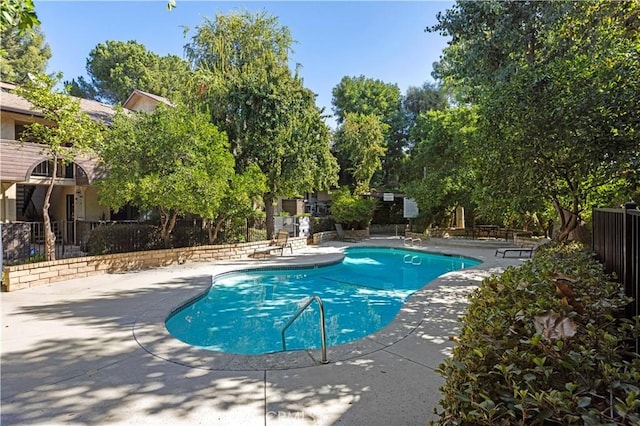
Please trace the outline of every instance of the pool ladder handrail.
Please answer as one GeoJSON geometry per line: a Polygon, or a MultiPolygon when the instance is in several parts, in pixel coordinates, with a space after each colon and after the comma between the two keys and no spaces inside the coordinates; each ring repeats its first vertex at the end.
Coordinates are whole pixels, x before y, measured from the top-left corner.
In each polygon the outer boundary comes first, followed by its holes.
{"type": "Polygon", "coordinates": [[[281,332],[281,335],[283,347],[283,351],[286,351],[285,332],[291,325],[311,304],[314,300],[318,303],[320,314],[321,347],[322,351],[322,356],[321,363],[326,364],[330,361],[327,360],[326,340],[325,319],[324,309],[322,301],[318,295],[314,295],[309,297],[305,304],[300,307],[293,316],[283,328],[281,332]]]}

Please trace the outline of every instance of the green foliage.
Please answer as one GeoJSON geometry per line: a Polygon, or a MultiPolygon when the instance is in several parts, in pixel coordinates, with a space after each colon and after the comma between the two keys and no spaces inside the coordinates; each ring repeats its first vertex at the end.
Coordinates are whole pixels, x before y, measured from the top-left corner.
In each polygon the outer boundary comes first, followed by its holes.
{"type": "Polygon", "coordinates": [[[439,371],[447,380],[441,388],[443,394],[439,425],[471,424],[480,425],[536,424],[637,424],[640,418],[640,358],[629,350],[629,343],[640,331],[630,322],[619,317],[628,302],[619,284],[608,280],[600,263],[576,243],[544,246],[537,249],[534,259],[517,268],[510,268],[500,275],[487,278],[473,294],[467,312],[461,320],[464,325],[452,358],[440,365],[439,371]]]}
{"type": "Polygon", "coordinates": [[[421,114],[433,110],[442,110],[448,107],[448,102],[444,92],[441,87],[437,84],[426,82],[420,87],[409,86],[403,99],[403,105],[405,109],[409,114],[412,122],[421,114]]]}
{"type": "MultiPolygon", "coordinates": [[[[402,107],[402,99],[400,91],[397,85],[361,76],[357,77],[343,77],[339,84],[334,87],[332,91],[333,96],[332,100],[333,108],[339,128],[336,137],[336,143],[340,143],[340,133],[347,125],[346,119],[348,114],[353,114],[352,117],[376,117],[382,125],[384,153],[379,153],[381,167],[375,167],[374,172],[379,169],[381,173],[372,174],[372,181],[374,186],[380,186],[397,187],[399,176],[398,172],[403,158],[407,140],[406,130],[408,125],[407,121],[408,117],[402,107]]],[[[344,152],[339,149],[335,151],[342,173],[340,183],[358,186],[362,177],[353,175],[355,169],[359,168],[360,164],[354,164],[349,157],[349,152],[344,152]]],[[[364,152],[369,148],[363,148],[364,152]]]]}
{"type": "Polygon", "coordinates": [[[332,216],[323,217],[319,217],[314,216],[310,217],[311,229],[312,233],[324,232],[331,231],[335,230],[335,220],[332,216]]]}
{"type": "Polygon", "coordinates": [[[16,265],[36,263],[43,262],[47,260],[45,254],[43,253],[39,253],[37,254],[31,255],[26,258],[18,259],[20,260],[10,261],[5,261],[3,262],[5,266],[11,266],[16,265]]]}
{"type": "Polygon", "coordinates": [[[234,174],[229,183],[229,187],[225,194],[224,198],[216,208],[207,212],[201,212],[201,214],[206,220],[209,231],[209,242],[212,243],[217,240],[219,232],[223,223],[234,218],[240,218],[244,219],[257,216],[255,206],[262,194],[266,191],[266,179],[258,167],[254,165],[249,165],[242,174],[234,174]]]}
{"type": "Polygon", "coordinates": [[[527,207],[536,199],[542,199],[555,207],[561,226],[560,239],[564,238],[579,224],[582,213],[592,208],[593,192],[610,190],[609,200],[620,199],[637,191],[637,176],[640,140],[635,101],[640,95],[640,4],[636,2],[591,1],[587,2],[487,2],[460,2],[439,17],[439,23],[432,29],[453,36],[435,73],[466,102],[473,102],[478,108],[478,144],[472,148],[482,166],[479,170],[487,204],[496,206],[510,200],[527,207]]]}
{"type": "Polygon", "coordinates": [[[334,149],[339,156],[347,160],[348,164],[347,171],[351,172],[355,180],[355,193],[361,194],[369,191],[369,186],[374,173],[383,167],[381,160],[386,151],[384,136],[388,126],[382,123],[377,115],[367,115],[347,112],[340,128],[336,134],[334,149]]]}
{"type": "Polygon", "coordinates": [[[96,122],[88,115],[81,111],[79,100],[72,98],[65,93],[58,92],[54,90],[55,85],[60,81],[60,76],[55,79],[42,74],[34,75],[25,86],[18,87],[17,93],[31,103],[34,110],[42,114],[43,122],[36,122],[29,125],[22,136],[22,141],[35,140],[41,145],[43,154],[50,159],[53,166],[52,173],[43,202],[43,208],[45,253],[47,260],[55,260],[55,235],[52,230],[49,213],[50,199],[55,184],[54,177],[59,163],[63,164],[72,162],[76,156],[87,153],[92,145],[99,144],[102,139],[103,123],[96,122]]]}
{"type": "Polygon", "coordinates": [[[4,32],[7,28],[16,28],[22,35],[26,31],[41,24],[37,16],[33,0],[1,0],[0,5],[0,31],[4,32]]]}
{"type": "Polygon", "coordinates": [[[114,104],[123,103],[134,90],[141,90],[157,95],[172,98],[176,97],[186,82],[190,74],[188,63],[175,55],[160,56],[146,49],[145,46],[135,41],[108,41],[104,43],[99,43],[89,54],[86,67],[90,81],[86,81],[83,77],[68,82],[74,95],[86,98],[99,100],[114,104]]]}
{"type": "Polygon", "coordinates": [[[48,61],[51,57],[51,50],[49,46],[45,41],[44,35],[39,27],[35,27],[29,30],[22,32],[15,26],[3,28],[0,37],[0,73],[3,81],[19,83],[27,81],[29,74],[36,75],[45,73],[48,61]]]}
{"type": "Polygon", "coordinates": [[[331,214],[336,223],[342,223],[346,228],[365,229],[370,225],[377,202],[376,198],[367,198],[357,195],[352,195],[348,187],[343,187],[338,190],[332,192],[332,203],[330,209],[331,214]]]}
{"type": "Polygon", "coordinates": [[[293,42],[288,28],[279,25],[277,19],[266,14],[235,13],[228,15],[219,15],[197,27],[194,36],[184,50],[196,74],[191,81],[193,105],[211,114],[212,121],[227,133],[236,163],[236,169],[241,172],[251,165],[257,165],[266,178],[267,190],[263,197],[267,213],[268,234],[272,235],[273,201],[277,196],[294,196],[304,192],[327,189],[337,181],[337,163],[329,150],[330,134],[315,103],[315,95],[303,86],[303,80],[289,70],[289,54],[293,42]]]}
{"type": "Polygon", "coordinates": [[[196,214],[206,218],[213,218],[229,188],[229,183],[234,177],[234,162],[225,135],[210,123],[207,116],[190,110],[184,106],[168,107],[160,103],[153,112],[131,115],[118,111],[103,143],[96,148],[105,165],[105,176],[96,183],[100,190],[100,201],[114,209],[118,209],[128,202],[144,208],[159,207],[163,238],[167,244],[178,216],[187,213],[196,214]]]}
{"type": "Polygon", "coordinates": [[[87,248],[90,255],[101,255],[105,254],[130,252],[160,249],[164,247],[160,228],[154,225],[138,224],[119,224],[115,225],[107,225],[99,226],[93,229],[90,234],[87,243],[87,248]]]}
{"type": "Polygon", "coordinates": [[[388,119],[401,107],[401,96],[399,88],[396,84],[389,84],[377,79],[366,78],[364,75],[357,77],[343,77],[339,84],[331,90],[333,95],[332,102],[334,111],[338,124],[342,124],[346,117],[346,113],[358,113],[364,115],[374,115],[380,118],[384,122],[388,124],[388,119]]]}
{"type": "Polygon", "coordinates": [[[23,136],[23,140],[35,140],[43,146],[44,153],[52,160],[59,159],[70,162],[79,154],[87,153],[91,146],[102,140],[103,123],[95,122],[86,114],[81,111],[79,100],[72,98],[63,92],[58,92],[54,89],[60,78],[55,79],[39,73],[24,86],[18,87],[17,94],[30,101],[35,110],[41,113],[46,121],[56,125],[34,123],[27,127],[23,136]]]}
{"type": "Polygon", "coordinates": [[[437,111],[433,110],[419,115],[411,132],[411,138],[415,143],[407,163],[407,183],[403,188],[407,195],[417,202],[421,214],[429,224],[434,223],[440,224],[446,218],[446,213],[455,210],[456,206],[461,205],[468,209],[473,208],[474,193],[478,190],[477,165],[469,149],[477,135],[476,129],[477,113],[473,107],[459,107],[437,111]]]}

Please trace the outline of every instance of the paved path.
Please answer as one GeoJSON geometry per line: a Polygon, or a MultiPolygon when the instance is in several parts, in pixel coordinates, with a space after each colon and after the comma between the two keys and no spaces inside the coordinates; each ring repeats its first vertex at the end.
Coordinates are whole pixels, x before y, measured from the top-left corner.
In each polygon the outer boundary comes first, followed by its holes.
{"type": "MultiPolygon", "coordinates": [[[[99,276],[1,294],[1,425],[45,424],[96,425],[128,424],[169,425],[426,425],[438,403],[442,379],[434,370],[453,348],[449,336],[457,335],[467,296],[483,277],[522,261],[494,257],[495,246],[478,242],[457,246],[443,240],[431,240],[425,250],[470,256],[483,261],[479,266],[443,275],[409,300],[393,323],[380,332],[355,343],[328,349],[330,364],[316,366],[317,353],[301,351],[272,359],[262,358],[253,363],[242,357],[227,357],[188,348],[172,339],[157,325],[167,316],[167,306],[174,306],[207,287],[212,274],[249,265],[256,266],[256,261],[196,263],[136,272],[99,276]]],[[[311,263],[336,258],[345,244],[332,242],[271,260],[259,261],[257,265],[311,263]]],[[[377,238],[358,243],[402,246],[397,238],[377,238]]]]}

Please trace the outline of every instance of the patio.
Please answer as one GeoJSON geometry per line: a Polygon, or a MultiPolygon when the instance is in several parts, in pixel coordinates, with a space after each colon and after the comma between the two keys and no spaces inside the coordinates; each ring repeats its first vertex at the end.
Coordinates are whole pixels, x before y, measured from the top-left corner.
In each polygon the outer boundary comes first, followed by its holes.
{"type": "MultiPolygon", "coordinates": [[[[424,250],[474,257],[484,262],[476,267],[444,275],[414,295],[388,327],[347,347],[328,348],[328,365],[299,364],[290,352],[281,357],[289,360],[285,364],[253,365],[240,357],[233,357],[222,367],[188,351],[177,355],[165,352],[145,330],[153,326],[158,333],[158,318],[163,319],[168,312],[157,314],[168,306],[175,306],[209,285],[211,275],[249,265],[314,263],[339,256],[344,243],[331,242],[262,261],[249,260],[209,263],[192,263],[128,273],[106,275],[74,280],[1,294],[2,318],[2,424],[155,424],[332,425],[403,425],[426,424],[438,403],[441,378],[434,370],[454,346],[449,337],[457,334],[459,327],[457,320],[466,306],[466,296],[484,276],[522,262],[516,258],[495,258],[495,243],[480,241],[453,241],[431,239],[424,250]]],[[[401,239],[389,237],[369,239],[358,244],[403,246],[401,239]]]]}

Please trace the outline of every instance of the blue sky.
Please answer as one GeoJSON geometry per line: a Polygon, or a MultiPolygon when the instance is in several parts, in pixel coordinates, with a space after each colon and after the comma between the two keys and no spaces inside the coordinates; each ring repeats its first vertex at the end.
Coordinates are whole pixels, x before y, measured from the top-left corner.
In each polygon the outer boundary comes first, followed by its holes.
{"type": "MultiPolygon", "coordinates": [[[[160,55],[173,54],[183,57],[183,47],[189,40],[195,27],[203,23],[205,17],[213,18],[218,13],[226,14],[235,11],[265,11],[278,18],[280,25],[288,26],[296,42],[291,65],[302,64],[301,74],[307,87],[316,93],[318,106],[325,107],[325,113],[331,114],[331,91],[344,76],[363,76],[397,84],[403,93],[410,86],[419,86],[426,81],[433,81],[431,75],[433,62],[438,60],[448,40],[436,33],[427,33],[423,30],[436,22],[436,13],[452,6],[453,2],[433,1],[388,2],[376,1],[305,1],[243,2],[193,1],[177,0],[177,8],[167,12],[165,0],[159,1],[36,1],[35,5],[47,41],[51,47],[53,55],[48,66],[48,72],[63,71],[65,81],[85,74],[86,58],[95,46],[108,40],[135,40],[145,45],[147,49],[160,55]],[[185,39],[184,26],[191,29],[185,39]]],[[[328,122],[334,128],[333,119],[328,122]]]]}

